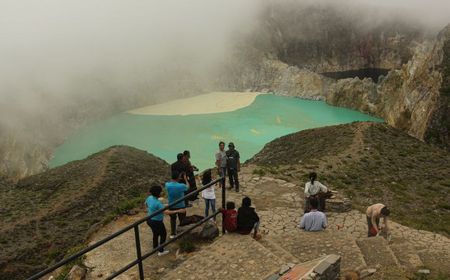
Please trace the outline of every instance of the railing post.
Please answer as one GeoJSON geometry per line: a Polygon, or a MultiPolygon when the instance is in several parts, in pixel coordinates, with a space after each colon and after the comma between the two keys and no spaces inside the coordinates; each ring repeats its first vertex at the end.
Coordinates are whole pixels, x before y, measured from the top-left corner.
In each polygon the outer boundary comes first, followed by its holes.
{"type": "Polygon", "coordinates": [[[141,248],[140,241],[139,229],[139,225],[136,225],[134,228],[135,235],[136,251],[138,263],[139,272],[139,276],[140,280],[144,280],[144,272],[142,262],[141,248]]]}
{"type": "MultiPolygon", "coordinates": [[[[225,176],[223,176],[222,193],[222,209],[226,210],[226,193],[225,180],[225,176]]],[[[224,220],[224,216],[222,213],[222,234],[225,234],[225,227],[224,220]]]]}

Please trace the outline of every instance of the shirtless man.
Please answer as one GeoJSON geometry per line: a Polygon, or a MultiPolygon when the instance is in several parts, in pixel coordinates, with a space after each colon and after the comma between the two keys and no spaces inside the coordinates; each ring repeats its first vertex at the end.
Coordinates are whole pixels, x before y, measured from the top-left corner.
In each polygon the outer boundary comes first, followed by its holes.
{"type": "Polygon", "coordinates": [[[372,205],[367,208],[366,214],[368,226],[368,237],[376,236],[382,228],[379,226],[380,218],[383,218],[384,228],[385,231],[388,231],[387,218],[390,214],[390,210],[384,205],[380,203],[379,203],[372,205]]]}

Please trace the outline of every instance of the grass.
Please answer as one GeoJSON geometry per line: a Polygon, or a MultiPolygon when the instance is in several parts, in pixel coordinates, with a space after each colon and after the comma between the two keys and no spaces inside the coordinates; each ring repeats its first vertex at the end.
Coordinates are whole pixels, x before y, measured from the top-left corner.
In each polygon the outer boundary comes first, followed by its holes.
{"type": "Polygon", "coordinates": [[[295,167],[296,171],[292,172],[299,181],[308,181],[306,170],[317,170],[320,180],[331,188],[343,192],[351,199],[355,208],[364,212],[368,205],[381,202],[387,205],[391,210],[393,219],[407,226],[419,229],[424,229],[450,236],[450,164],[450,155],[448,151],[431,146],[424,143],[384,124],[375,124],[363,126],[362,136],[363,144],[350,155],[347,149],[355,137],[353,132],[360,123],[322,128],[297,133],[280,138],[266,145],[254,162],[261,168],[276,164],[295,167]],[[332,165],[329,160],[333,160],[339,164],[332,165]],[[329,161],[323,161],[324,156],[329,161]],[[297,159],[303,159],[300,164],[297,159]]]}
{"type": "MultiPolygon", "coordinates": [[[[67,279],[67,276],[72,268],[72,267],[76,265],[83,266],[82,262],[84,257],[80,257],[63,266],[62,270],[55,278],[55,280],[63,280],[67,279]]],[[[85,248],[84,244],[83,245],[77,246],[73,247],[66,252],[65,258],[69,257],[76,253],[85,248]]]]}
{"type": "Polygon", "coordinates": [[[188,236],[184,236],[186,237],[182,237],[178,242],[178,245],[180,249],[181,252],[185,252],[187,253],[194,252],[196,249],[195,241],[190,237],[188,236]]]}
{"type": "Polygon", "coordinates": [[[259,168],[255,168],[252,172],[253,175],[263,176],[267,173],[263,170],[265,169],[259,168]]]}

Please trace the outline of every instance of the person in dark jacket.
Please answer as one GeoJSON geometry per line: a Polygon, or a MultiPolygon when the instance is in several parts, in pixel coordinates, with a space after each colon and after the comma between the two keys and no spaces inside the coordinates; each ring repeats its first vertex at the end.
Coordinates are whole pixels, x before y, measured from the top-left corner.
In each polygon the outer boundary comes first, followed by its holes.
{"type": "Polygon", "coordinates": [[[250,234],[254,230],[253,238],[258,240],[262,237],[258,234],[259,222],[259,217],[256,212],[255,208],[251,207],[251,199],[248,197],[244,197],[242,201],[242,206],[238,209],[237,222],[237,231],[241,234],[250,234]]]}
{"type": "Polygon", "coordinates": [[[236,192],[239,192],[239,183],[238,172],[240,172],[240,157],[239,153],[235,148],[235,147],[234,143],[230,142],[228,145],[229,148],[226,152],[226,159],[227,163],[226,163],[228,178],[229,176],[230,189],[236,188],[235,189],[236,192]]]}
{"type": "MultiPolygon", "coordinates": [[[[191,156],[190,155],[190,151],[186,150],[183,153],[183,159],[186,175],[189,185],[189,189],[187,193],[185,194],[187,194],[196,190],[197,189],[195,175],[194,176],[194,171],[199,171],[199,170],[196,166],[192,165],[190,160],[191,156]]],[[[198,199],[198,194],[194,196],[189,198],[188,200],[193,201],[197,199],[198,199]]]]}
{"type": "MultiPolygon", "coordinates": [[[[178,155],[177,153],[177,161],[171,164],[171,174],[177,173],[178,174],[182,174],[187,172],[187,167],[184,161],[184,157],[183,153],[179,153],[178,155]]],[[[184,183],[186,183],[185,181],[184,183]]]]}

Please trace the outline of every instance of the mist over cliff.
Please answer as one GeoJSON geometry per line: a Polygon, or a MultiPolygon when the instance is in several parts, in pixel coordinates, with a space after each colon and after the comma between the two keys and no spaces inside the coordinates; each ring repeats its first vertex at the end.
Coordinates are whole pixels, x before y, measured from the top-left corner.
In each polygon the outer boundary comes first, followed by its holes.
{"type": "MultiPolygon", "coordinates": [[[[337,2],[328,0],[240,1],[140,1],[96,0],[87,2],[46,0],[42,1],[18,1],[1,0],[0,16],[0,106],[0,173],[18,177],[39,172],[45,167],[53,149],[73,131],[89,122],[132,108],[213,90],[251,90],[267,88],[276,73],[256,73],[254,69],[263,69],[262,58],[315,72],[342,71],[368,67],[396,69],[413,57],[415,46],[435,36],[448,20],[449,2],[441,0],[434,1],[432,5],[425,1],[362,1],[350,0],[337,2]]],[[[309,92],[302,83],[291,83],[286,86],[307,97],[309,92]]]]}

